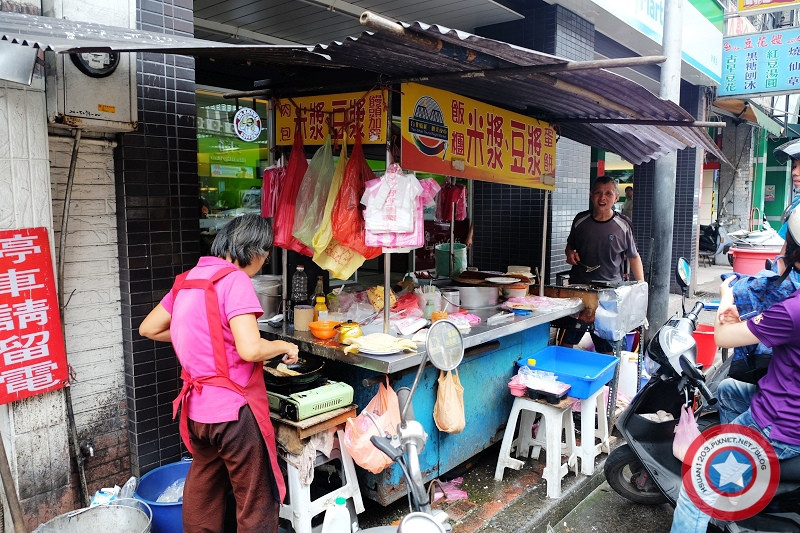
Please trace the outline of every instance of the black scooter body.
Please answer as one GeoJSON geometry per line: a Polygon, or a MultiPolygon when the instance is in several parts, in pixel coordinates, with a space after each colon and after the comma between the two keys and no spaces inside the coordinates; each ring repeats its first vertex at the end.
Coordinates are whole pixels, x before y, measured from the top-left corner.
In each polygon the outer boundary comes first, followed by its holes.
{"type": "MultiPolygon", "coordinates": [[[[684,394],[680,387],[681,380],[671,369],[665,373],[657,372],[636,395],[629,406],[620,416],[615,425],[650,477],[667,499],[674,506],[680,491],[682,480],[682,464],[672,453],[674,430],[680,417],[680,409],[684,401],[684,394]],[[642,417],[647,413],[655,413],[660,410],[673,414],[674,421],[655,422],[642,417]]],[[[732,524],[714,520],[710,523],[721,530],[732,532],[800,532],[800,457],[781,462],[781,480],[776,494],[769,506],[756,516],[732,524]]],[[[697,411],[698,423],[701,430],[719,424],[719,416],[715,407],[706,403],[697,411]]],[[[707,386],[713,395],[719,382],[727,376],[729,361],[725,361],[709,381],[707,386]]]]}

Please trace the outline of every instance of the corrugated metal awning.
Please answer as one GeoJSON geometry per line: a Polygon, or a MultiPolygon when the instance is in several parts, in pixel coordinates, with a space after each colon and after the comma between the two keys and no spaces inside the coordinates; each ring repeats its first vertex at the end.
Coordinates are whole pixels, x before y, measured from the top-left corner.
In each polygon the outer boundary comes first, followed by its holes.
{"type": "Polygon", "coordinates": [[[270,93],[283,97],[298,92],[322,92],[333,87],[353,89],[383,82],[416,81],[546,121],[554,125],[560,135],[582,143],[616,153],[632,163],[640,164],[688,147],[702,148],[728,164],[725,157],[703,129],[692,126],[695,117],[675,103],[663,100],[634,82],[605,69],[572,69],[576,62],[445,27],[417,22],[396,24],[398,32],[368,32],[326,45],[307,46],[281,45],[234,45],[138,30],[4,12],[0,12],[0,39],[62,53],[86,51],[127,51],[171,53],[226,60],[253,67],[253,79],[271,78],[270,93]]]}

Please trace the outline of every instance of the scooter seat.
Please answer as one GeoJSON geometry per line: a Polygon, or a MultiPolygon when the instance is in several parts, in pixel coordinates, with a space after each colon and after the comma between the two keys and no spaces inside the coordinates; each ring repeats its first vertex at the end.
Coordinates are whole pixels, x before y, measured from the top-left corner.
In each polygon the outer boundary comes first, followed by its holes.
{"type": "Polygon", "coordinates": [[[788,481],[793,481],[800,482],[800,455],[787,460],[780,462],[780,478],[781,482],[788,481]]]}

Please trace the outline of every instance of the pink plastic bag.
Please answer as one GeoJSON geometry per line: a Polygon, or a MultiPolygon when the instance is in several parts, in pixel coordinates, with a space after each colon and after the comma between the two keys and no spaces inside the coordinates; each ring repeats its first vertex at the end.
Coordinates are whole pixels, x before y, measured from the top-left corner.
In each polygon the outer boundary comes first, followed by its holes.
{"type": "Polygon", "coordinates": [[[675,435],[673,443],[673,455],[683,463],[685,458],[687,450],[695,439],[701,435],[690,407],[684,405],[681,409],[681,416],[675,430],[675,435]]]}
{"type": "Polygon", "coordinates": [[[356,464],[376,475],[392,464],[392,460],[371,443],[370,438],[374,435],[379,435],[376,425],[381,428],[381,435],[385,434],[396,435],[398,426],[401,420],[398,397],[389,384],[387,376],[386,384],[380,383],[378,394],[371,400],[360,414],[355,417],[347,419],[345,429],[343,444],[356,464]]]}

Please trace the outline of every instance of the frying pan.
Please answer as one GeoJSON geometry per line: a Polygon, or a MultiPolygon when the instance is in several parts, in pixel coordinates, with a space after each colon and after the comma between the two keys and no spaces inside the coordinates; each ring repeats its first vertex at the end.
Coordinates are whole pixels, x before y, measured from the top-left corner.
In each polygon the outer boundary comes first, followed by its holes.
{"type": "MultiPolygon", "coordinates": [[[[277,376],[265,371],[264,376],[265,383],[275,385],[289,385],[296,386],[310,384],[318,380],[321,376],[321,372],[325,365],[325,360],[309,353],[301,353],[297,363],[286,365],[288,369],[301,373],[295,376],[277,376]]],[[[265,362],[265,365],[275,369],[281,362],[281,357],[277,356],[265,362]]]]}

